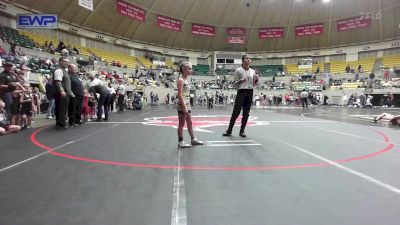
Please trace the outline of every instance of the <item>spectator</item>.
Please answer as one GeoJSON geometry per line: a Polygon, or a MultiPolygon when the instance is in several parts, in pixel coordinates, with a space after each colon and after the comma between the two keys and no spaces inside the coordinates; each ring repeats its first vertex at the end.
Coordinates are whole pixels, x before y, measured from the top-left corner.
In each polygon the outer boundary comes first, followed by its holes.
{"type": "Polygon", "coordinates": [[[66,47],[64,43],[65,42],[60,41],[58,46],[57,49],[58,52],[62,53],[62,50],[66,49],[66,47]]]}
{"type": "Polygon", "coordinates": [[[347,73],[350,73],[350,65],[347,65],[345,69],[346,74],[347,73]]]}
{"type": "Polygon", "coordinates": [[[73,50],[78,56],[80,53],[79,49],[77,49],[74,45],[73,50]]]}
{"type": "Polygon", "coordinates": [[[111,95],[107,87],[106,87],[102,85],[97,85],[89,88],[89,92],[93,94],[97,102],[97,121],[100,122],[103,114],[103,111],[105,116],[104,120],[107,121],[108,121],[109,117],[109,112],[108,108],[110,100],[111,95]],[[101,95],[100,96],[98,99],[97,94],[101,95]],[[104,107],[104,111],[103,110],[104,107]]]}
{"type": "Polygon", "coordinates": [[[50,119],[54,118],[55,114],[54,115],[55,107],[55,102],[53,94],[53,90],[52,79],[49,75],[47,78],[47,81],[45,87],[46,93],[46,97],[48,101],[49,105],[48,106],[46,119],[50,119]]]}
{"type": "Polygon", "coordinates": [[[32,104],[33,108],[32,113],[33,111],[34,116],[40,115],[40,110],[41,106],[42,96],[39,90],[39,88],[35,87],[32,92],[32,104]]]}
{"type": "Polygon", "coordinates": [[[385,81],[388,81],[390,78],[390,74],[389,70],[385,70],[384,75],[385,81]]]}
{"type": "Polygon", "coordinates": [[[84,95],[83,106],[82,113],[84,117],[83,122],[84,123],[85,123],[89,121],[89,115],[91,115],[90,112],[91,108],[90,110],[89,102],[90,96],[87,90],[85,88],[84,90],[84,95]]]}
{"type": "Polygon", "coordinates": [[[17,125],[12,125],[7,118],[6,113],[4,109],[5,108],[5,104],[0,98],[0,135],[3,135],[7,133],[15,133],[21,130],[21,127],[17,125]]]}
{"type": "Polygon", "coordinates": [[[123,112],[124,110],[124,101],[126,93],[126,89],[124,84],[123,84],[122,80],[120,80],[118,81],[119,85],[117,89],[118,100],[118,104],[119,112],[123,112]]]}
{"type": "Polygon", "coordinates": [[[11,113],[12,95],[11,96],[12,91],[17,90],[25,90],[22,86],[22,85],[18,83],[17,75],[14,73],[13,68],[14,64],[10,63],[11,62],[7,62],[3,64],[4,69],[2,73],[0,75],[0,99],[2,99],[5,104],[5,109],[8,120],[11,116],[11,113]]]}
{"type": "Polygon", "coordinates": [[[110,99],[109,110],[110,112],[114,112],[114,104],[116,97],[116,89],[115,91],[114,86],[113,88],[110,82],[108,85],[108,89],[111,95],[110,99]]]}
{"type": "Polygon", "coordinates": [[[53,42],[51,40],[48,47],[48,52],[51,52],[49,53],[54,54],[56,50],[54,44],[53,46],[53,42]]]}
{"type": "Polygon", "coordinates": [[[69,54],[69,52],[67,48],[65,48],[61,50],[61,55],[65,57],[67,57],[69,54]]]}
{"type": "Polygon", "coordinates": [[[30,84],[30,73],[31,69],[26,65],[25,64],[21,64],[20,69],[19,71],[21,75],[20,80],[24,82],[22,83],[30,84]]]}
{"type": "Polygon", "coordinates": [[[102,81],[100,79],[96,78],[95,77],[94,73],[92,72],[88,72],[87,75],[89,79],[88,83],[87,84],[89,88],[93,86],[102,85],[102,81]]]}
{"type": "Polygon", "coordinates": [[[303,109],[308,108],[308,100],[309,94],[304,88],[303,90],[300,94],[301,100],[301,102],[303,109]]]}
{"type": "Polygon", "coordinates": [[[21,110],[21,123],[22,127],[21,129],[31,128],[32,117],[33,113],[33,107],[32,109],[33,103],[33,98],[31,88],[26,84],[24,84],[24,86],[26,90],[25,92],[21,94],[20,100],[21,110]]]}

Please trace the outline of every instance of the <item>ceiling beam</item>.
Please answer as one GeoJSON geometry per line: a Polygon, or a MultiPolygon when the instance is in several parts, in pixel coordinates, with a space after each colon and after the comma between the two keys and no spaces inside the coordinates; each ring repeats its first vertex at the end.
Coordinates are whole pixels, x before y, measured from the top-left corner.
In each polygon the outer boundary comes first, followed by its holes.
{"type": "Polygon", "coordinates": [[[289,34],[289,30],[292,23],[292,19],[295,6],[296,0],[292,0],[292,5],[291,10],[289,14],[289,21],[287,27],[286,36],[285,34],[284,50],[288,50],[286,48],[288,40],[289,35],[287,34],[289,34]]]}
{"type": "MultiPolygon", "coordinates": [[[[142,23],[141,22],[134,32],[130,39],[133,40],[135,36],[142,26],[144,24],[142,23]]],[[[155,0],[149,9],[148,9],[146,14],[145,17],[147,17],[150,13],[154,7],[158,0],[155,0]]]]}
{"type": "MultiPolygon", "coordinates": [[[[182,22],[182,29],[183,31],[183,27],[189,22],[186,22],[189,17],[192,13],[193,10],[199,1],[195,1],[189,11],[185,16],[182,22]]],[[[176,44],[178,37],[182,35],[177,34],[179,35],[176,35],[174,42],[173,40],[173,45],[170,47],[174,47],[176,44]]],[[[191,29],[189,33],[190,33],[189,36],[191,33],[191,29]]]]}
{"type": "Polygon", "coordinates": [[[330,46],[331,42],[331,38],[332,30],[331,32],[332,28],[331,30],[332,24],[332,9],[333,5],[332,7],[333,3],[331,2],[329,2],[330,6],[329,7],[329,17],[328,32],[328,41],[327,45],[330,46]]]}
{"type": "MultiPolygon", "coordinates": [[[[254,27],[256,20],[256,19],[258,16],[261,10],[261,4],[262,0],[258,0],[258,3],[256,12],[253,18],[253,20],[251,24],[251,27],[254,27]]],[[[251,36],[255,29],[256,30],[255,28],[254,28],[250,28],[250,31],[248,33],[246,40],[245,39],[246,43],[245,45],[246,47],[246,52],[247,52],[249,48],[248,47],[248,42],[247,42],[251,36]]]]}
{"type": "MultiPolygon", "coordinates": [[[[100,2],[95,6],[94,7],[93,12],[89,14],[89,15],[84,21],[82,24],[80,24],[81,27],[85,27],[87,23],[92,17],[95,13],[97,9],[98,10],[104,2],[107,2],[104,0],[100,0],[100,2]]],[[[56,0],[55,2],[57,2],[56,0]]]]}
{"type": "MultiPolygon", "coordinates": [[[[382,15],[382,0],[378,0],[378,11],[377,13],[379,14],[372,15],[372,19],[376,19],[376,15],[380,14],[379,15],[381,16],[377,19],[379,19],[379,40],[382,40],[383,38],[383,24],[382,19],[383,21],[382,17],[383,13],[382,15]]],[[[393,17],[394,19],[394,14],[393,17]]]]}

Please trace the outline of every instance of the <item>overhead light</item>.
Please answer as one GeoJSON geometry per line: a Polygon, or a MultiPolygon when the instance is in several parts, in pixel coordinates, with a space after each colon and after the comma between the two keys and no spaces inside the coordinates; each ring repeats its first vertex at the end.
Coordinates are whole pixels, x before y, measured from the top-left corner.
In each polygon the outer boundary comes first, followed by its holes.
{"type": "Polygon", "coordinates": [[[331,1],[329,0],[323,0],[323,3],[329,3],[331,1]]]}

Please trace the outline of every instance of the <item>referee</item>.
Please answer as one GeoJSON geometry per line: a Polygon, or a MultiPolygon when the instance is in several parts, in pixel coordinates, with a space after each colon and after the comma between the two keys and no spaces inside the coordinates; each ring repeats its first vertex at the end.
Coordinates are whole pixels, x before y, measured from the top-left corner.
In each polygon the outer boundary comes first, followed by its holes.
{"type": "Polygon", "coordinates": [[[258,81],[258,76],[253,69],[250,69],[251,57],[247,54],[242,57],[242,66],[243,67],[236,69],[234,77],[234,85],[238,89],[234,105],[234,108],[231,117],[229,126],[225,133],[223,133],[223,136],[232,136],[232,130],[236,120],[239,115],[242,108],[243,108],[243,114],[241,124],[241,128],[239,134],[242,137],[246,137],[245,130],[246,124],[248,120],[250,109],[252,103],[253,95],[253,88],[257,85],[258,81]]]}

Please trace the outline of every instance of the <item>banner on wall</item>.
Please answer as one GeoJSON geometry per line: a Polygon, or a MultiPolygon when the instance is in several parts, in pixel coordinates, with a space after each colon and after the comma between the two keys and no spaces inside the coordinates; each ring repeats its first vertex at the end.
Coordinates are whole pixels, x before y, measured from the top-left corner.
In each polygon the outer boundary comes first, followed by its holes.
{"type": "Polygon", "coordinates": [[[93,11],[93,0],[79,0],[79,4],[78,2],[79,6],[80,6],[89,10],[93,11]]]}
{"type": "Polygon", "coordinates": [[[282,38],[284,35],[284,28],[282,27],[275,27],[271,28],[260,28],[259,31],[259,38],[262,39],[280,38],[282,38]]]}
{"type": "Polygon", "coordinates": [[[192,24],[192,34],[197,35],[210,37],[214,37],[215,35],[215,27],[207,25],[199,24],[192,24]]]}
{"type": "Polygon", "coordinates": [[[56,14],[17,14],[17,28],[20,29],[58,29],[58,15],[56,14]]]}
{"type": "Polygon", "coordinates": [[[244,36],[228,36],[227,41],[227,43],[232,44],[245,44],[245,40],[244,36]]]}
{"type": "Polygon", "coordinates": [[[314,24],[300,25],[295,27],[295,36],[298,37],[310,36],[317,35],[321,35],[323,32],[324,27],[323,23],[317,23],[319,24],[314,24]]]}
{"type": "Polygon", "coordinates": [[[321,91],[323,90],[323,86],[319,84],[317,84],[305,83],[307,82],[300,84],[293,84],[292,86],[294,91],[299,92],[303,91],[305,89],[307,91],[321,91]]]}
{"type": "Polygon", "coordinates": [[[356,17],[348,18],[341,20],[337,21],[337,32],[339,32],[356,29],[367,28],[371,26],[371,17],[359,16],[356,17]]]}
{"type": "Polygon", "coordinates": [[[234,27],[229,27],[231,28],[227,28],[227,34],[230,35],[243,35],[241,36],[245,35],[246,31],[246,28],[234,27]]]}
{"type": "Polygon", "coordinates": [[[117,12],[132,19],[137,20],[141,22],[145,22],[145,10],[141,8],[127,2],[121,0],[117,0],[117,12]]]}
{"type": "Polygon", "coordinates": [[[160,15],[157,15],[157,23],[159,27],[164,28],[175,31],[181,32],[182,26],[182,21],[172,18],[160,15]]]}

